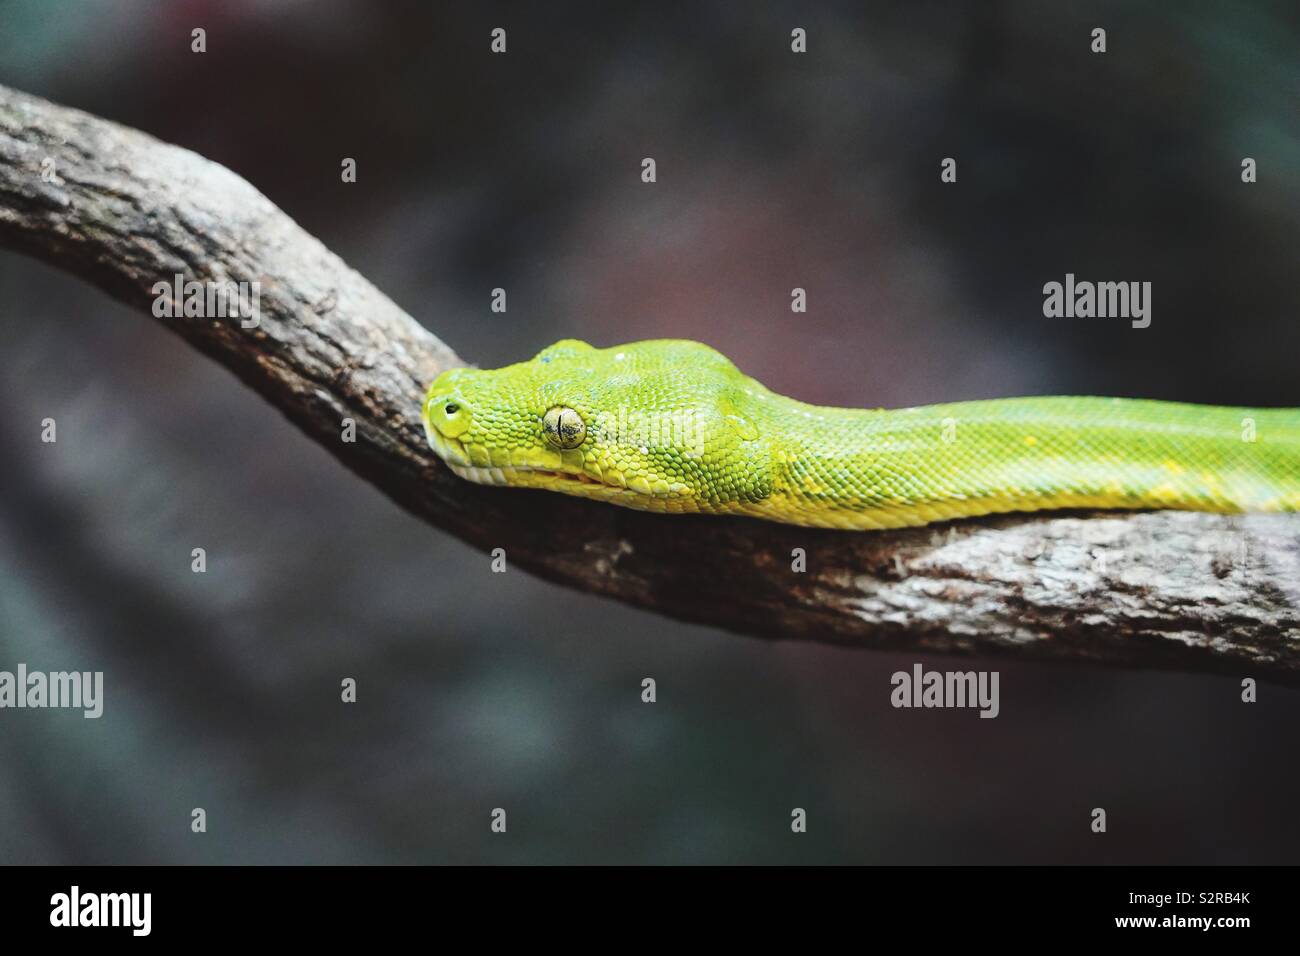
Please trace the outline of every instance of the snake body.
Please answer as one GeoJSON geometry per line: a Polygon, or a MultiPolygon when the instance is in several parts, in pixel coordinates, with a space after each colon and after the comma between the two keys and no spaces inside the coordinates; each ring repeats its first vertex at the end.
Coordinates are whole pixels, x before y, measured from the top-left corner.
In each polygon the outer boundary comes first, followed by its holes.
{"type": "Polygon", "coordinates": [[[975,401],[891,410],[820,407],[778,395],[738,370],[725,356],[700,342],[658,339],[602,349],[565,339],[524,362],[495,370],[453,369],[436,378],[426,394],[422,415],[431,447],[459,476],[480,483],[557,491],[647,511],[744,515],[798,525],[852,529],[894,528],[991,513],[1069,508],[1197,510],[1219,512],[1300,511],[1300,409],[1256,409],[1099,397],[1036,397],[975,401]]]}

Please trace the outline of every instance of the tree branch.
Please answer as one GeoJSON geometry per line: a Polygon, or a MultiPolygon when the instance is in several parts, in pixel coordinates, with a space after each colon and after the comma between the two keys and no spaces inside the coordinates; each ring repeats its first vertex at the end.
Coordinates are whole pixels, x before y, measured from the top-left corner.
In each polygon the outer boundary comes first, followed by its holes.
{"type": "Polygon", "coordinates": [[[0,245],[24,251],[85,278],[128,304],[152,310],[155,284],[181,274],[188,280],[260,281],[261,322],[250,330],[234,319],[164,318],[163,323],[238,375],[341,461],[413,513],[483,549],[504,548],[509,562],[557,582],[672,616],[762,636],[805,639],[869,648],[990,655],[1216,671],[1300,683],[1300,516],[1224,516],[1174,512],[1004,517],[900,532],[850,533],[795,528],[748,520],[647,515],[560,495],[479,487],[457,479],[427,449],[418,415],[423,391],[436,373],[462,363],[453,352],[235,174],[216,164],[133,130],[0,87],[0,245]],[[340,440],[345,416],[356,421],[356,442],[340,440]],[[806,553],[806,572],[791,570],[795,548],[806,553]]]}

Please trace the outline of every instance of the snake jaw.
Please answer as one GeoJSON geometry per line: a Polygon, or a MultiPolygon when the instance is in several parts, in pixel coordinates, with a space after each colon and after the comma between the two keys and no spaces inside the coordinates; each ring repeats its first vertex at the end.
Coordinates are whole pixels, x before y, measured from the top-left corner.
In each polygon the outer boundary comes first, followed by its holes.
{"type": "Polygon", "coordinates": [[[590,469],[601,475],[599,479],[580,466],[571,470],[519,464],[498,466],[475,464],[472,456],[460,439],[444,435],[435,427],[426,423],[426,431],[431,448],[457,477],[482,485],[547,489],[582,497],[593,498],[656,510],[684,507],[690,496],[685,485],[676,483],[653,488],[645,481],[629,480],[616,468],[603,469],[594,466],[590,469]],[[662,509],[655,508],[655,502],[664,503],[662,509]]]}
{"type": "Polygon", "coordinates": [[[475,464],[461,439],[446,436],[426,420],[425,427],[428,442],[436,454],[458,477],[480,484],[503,486],[524,486],[554,488],[561,483],[587,486],[593,492],[602,488],[618,492],[628,491],[624,485],[604,482],[580,470],[571,472],[539,467],[516,465],[496,467],[475,464]]]}
{"type": "Polygon", "coordinates": [[[448,462],[449,468],[459,477],[476,483],[503,486],[556,488],[558,483],[569,483],[619,491],[624,489],[606,485],[581,473],[566,473],[533,468],[465,466],[448,462]]]}

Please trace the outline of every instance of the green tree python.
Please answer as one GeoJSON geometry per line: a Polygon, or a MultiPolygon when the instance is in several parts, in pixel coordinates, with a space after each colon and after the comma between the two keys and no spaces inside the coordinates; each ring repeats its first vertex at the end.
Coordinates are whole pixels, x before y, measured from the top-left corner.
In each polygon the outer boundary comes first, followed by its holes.
{"type": "Polygon", "coordinates": [[[772,392],[707,345],[687,340],[644,341],[604,349],[565,339],[524,362],[493,370],[458,368],[440,374],[427,391],[422,416],[431,448],[458,475],[473,482],[562,492],[646,511],[743,515],[797,525],[851,529],[895,528],[992,513],[1074,508],[1281,512],[1300,510],[1300,409],[1238,408],[1101,397],[1033,397],[975,401],[891,410],[813,406],[772,392]]]}

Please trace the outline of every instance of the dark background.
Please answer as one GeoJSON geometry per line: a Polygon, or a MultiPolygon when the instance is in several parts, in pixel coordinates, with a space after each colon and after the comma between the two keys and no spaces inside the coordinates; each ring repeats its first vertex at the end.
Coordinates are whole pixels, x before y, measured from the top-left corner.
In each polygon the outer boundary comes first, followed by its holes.
{"type": "MultiPolygon", "coordinates": [[[[666,335],[704,340],[776,390],[820,403],[884,406],[1038,393],[1096,393],[1236,404],[1300,405],[1297,246],[1300,237],[1299,14],[1295,3],[554,4],[9,0],[0,4],[0,82],[99,114],[192,149],[239,172],[468,359],[489,367],[525,358],[561,336],[603,344],[666,335]],[[1152,281],[1153,323],[1042,317],[1042,285],[1069,272],[1086,279],[1152,281]],[[494,26],[508,30],[508,54],[488,53],[494,26]],[[942,157],[958,159],[958,183],[939,183],[942,157]],[[806,316],[788,309],[793,286],[809,290],[806,316]],[[790,53],[792,27],[808,29],[809,53],[790,53]],[[1109,53],[1089,52],[1092,27],[1107,28],[1109,53]],[[1240,182],[1241,157],[1258,160],[1259,183],[1240,182]],[[640,183],[643,156],[657,159],[659,183],[640,183]],[[358,160],[358,183],[340,183],[342,157],[358,160]],[[495,286],[508,289],[508,313],[488,310],[495,286]],[[195,26],[207,29],[208,53],[189,52],[195,26]]],[[[877,654],[755,640],[670,621],[489,567],[487,558],[397,510],[227,374],[157,326],[71,277],[7,252],[0,255],[0,668],[105,670],[105,717],[55,711],[0,711],[0,860],[8,862],[1186,862],[1279,863],[1298,858],[1297,691],[1264,685],[1257,705],[1242,705],[1237,678],[877,654]],[[889,674],[914,662],[1001,670],[1002,716],[891,709],[889,674]],[[489,811],[507,808],[510,833],[489,834],[489,811]],[[338,703],[344,676],[359,680],[360,702],[338,703]],[[790,834],[793,806],[809,810],[808,834],[790,834]],[[209,572],[190,573],[190,548],[207,548],[209,572]],[[642,677],[658,680],[659,703],[640,703],[642,677]],[[1089,832],[1094,806],[1108,809],[1109,833],[1089,832]],[[58,444],[38,442],[45,416],[58,420],[58,444]],[[191,808],[208,810],[208,833],[190,833],[191,808]]]]}

